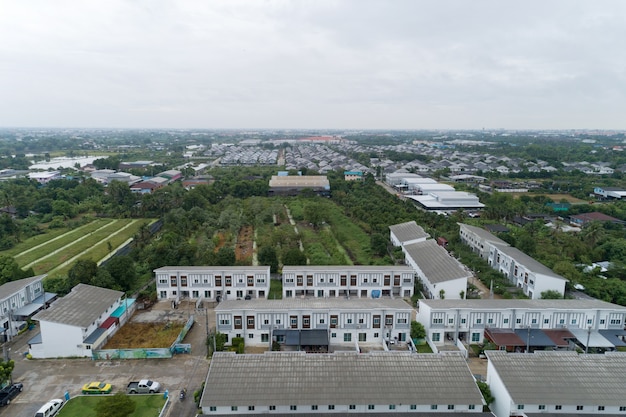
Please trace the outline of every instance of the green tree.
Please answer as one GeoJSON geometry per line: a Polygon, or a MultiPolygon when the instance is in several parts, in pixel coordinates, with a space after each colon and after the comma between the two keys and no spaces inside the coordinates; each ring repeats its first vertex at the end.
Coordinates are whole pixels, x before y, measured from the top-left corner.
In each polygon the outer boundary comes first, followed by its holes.
{"type": "Polygon", "coordinates": [[[276,251],[273,247],[269,246],[265,246],[260,249],[258,256],[258,261],[260,265],[270,265],[270,273],[276,273],[278,270],[278,259],[276,251]]]}
{"type": "Polygon", "coordinates": [[[372,233],[370,240],[370,246],[372,250],[373,254],[380,256],[385,256],[387,253],[387,244],[388,240],[383,234],[379,233],[372,233]]]}
{"type": "Polygon", "coordinates": [[[487,405],[488,406],[495,401],[495,399],[492,394],[489,385],[485,382],[481,381],[477,381],[477,384],[480,390],[487,405]]]}
{"type": "Polygon", "coordinates": [[[291,248],[285,252],[282,257],[282,261],[283,265],[306,265],[307,261],[306,255],[297,248],[291,248]]]}
{"type": "Polygon", "coordinates": [[[108,271],[114,282],[124,291],[130,290],[135,282],[137,277],[134,261],[128,256],[114,256],[105,264],[104,269],[108,271]]]}
{"type": "Polygon", "coordinates": [[[100,399],[96,406],[96,417],[127,417],[134,413],[136,408],[136,404],[131,397],[121,391],[111,396],[106,396],[100,399]]]}
{"type": "Polygon", "coordinates": [[[541,299],[562,299],[563,297],[559,291],[553,290],[546,290],[548,291],[541,292],[541,299]]]}
{"type": "Polygon", "coordinates": [[[9,282],[24,278],[25,278],[25,273],[19,267],[17,261],[12,257],[3,254],[0,258],[0,285],[9,282]]]}
{"type": "Polygon", "coordinates": [[[75,286],[80,283],[91,284],[94,277],[95,277],[98,270],[98,267],[96,262],[90,259],[79,259],[73,265],[68,272],[68,283],[71,288],[75,286]]]}
{"type": "Polygon", "coordinates": [[[217,265],[226,266],[231,266],[235,265],[236,257],[234,249],[230,247],[223,246],[218,250],[217,255],[217,265]]]}
{"type": "Polygon", "coordinates": [[[13,360],[6,361],[2,359],[0,359],[0,385],[4,385],[2,384],[6,382],[11,380],[12,373],[14,369],[15,363],[13,360]]]}
{"type": "Polygon", "coordinates": [[[411,321],[411,325],[410,336],[413,339],[421,339],[425,338],[426,334],[424,326],[420,322],[416,321],[411,321]]]}

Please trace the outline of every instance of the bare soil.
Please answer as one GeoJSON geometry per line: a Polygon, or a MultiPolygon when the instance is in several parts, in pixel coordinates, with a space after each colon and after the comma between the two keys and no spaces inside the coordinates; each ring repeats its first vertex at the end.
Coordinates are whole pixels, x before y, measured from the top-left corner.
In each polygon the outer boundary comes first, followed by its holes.
{"type": "Polygon", "coordinates": [[[236,260],[239,261],[243,261],[251,259],[253,254],[253,248],[254,230],[252,226],[243,226],[240,230],[237,238],[237,242],[235,250],[236,260]]]}
{"type": "Polygon", "coordinates": [[[103,349],[120,349],[143,348],[163,348],[168,347],[175,341],[185,324],[171,321],[163,322],[148,323],[132,322],[132,321],[125,324],[107,343],[103,349]]]}

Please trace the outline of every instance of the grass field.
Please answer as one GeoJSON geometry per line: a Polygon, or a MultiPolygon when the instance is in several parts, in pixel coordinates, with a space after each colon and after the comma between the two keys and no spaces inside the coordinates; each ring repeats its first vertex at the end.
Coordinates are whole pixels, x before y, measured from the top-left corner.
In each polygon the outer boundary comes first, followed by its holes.
{"type": "MultiPolygon", "coordinates": [[[[61,410],[57,416],[60,417],[96,417],[96,404],[104,398],[97,396],[78,396],[69,400],[61,410]]],[[[153,395],[133,395],[129,397],[136,403],[136,410],[128,417],[158,417],[165,403],[164,394],[155,394],[153,395]]]]}
{"type": "Polygon", "coordinates": [[[547,194],[525,193],[510,193],[514,198],[518,198],[522,196],[534,197],[539,196],[544,196],[549,198],[555,202],[558,203],[564,200],[572,204],[587,204],[588,201],[574,197],[568,194],[547,194]]]}
{"type": "Polygon", "coordinates": [[[129,322],[119,329],[111,339],[106,344],[102,349],[117,349],[164,348],[169,347],[176,339],[184,326],[184,323],[170,322],[144,323],[139,323],[129,322]]]}

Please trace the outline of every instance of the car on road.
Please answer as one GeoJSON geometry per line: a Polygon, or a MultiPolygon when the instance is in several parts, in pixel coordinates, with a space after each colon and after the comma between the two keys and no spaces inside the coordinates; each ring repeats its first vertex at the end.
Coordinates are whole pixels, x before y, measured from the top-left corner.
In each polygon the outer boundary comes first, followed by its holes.
{"type": "Polygon", "coordinates": [[[23,389],[23,383],[14,383],[0,390],[0,406],[5,406],[10,404],[11,400],[17,396],[23,389]]]}
{"type": "Polygon", "coordinates": [[[82,387],[82,393],[87,395],[92,394],[109,394],[112,390],[112,385],[104,382],[97,381],[86,384],[82,387]]]}

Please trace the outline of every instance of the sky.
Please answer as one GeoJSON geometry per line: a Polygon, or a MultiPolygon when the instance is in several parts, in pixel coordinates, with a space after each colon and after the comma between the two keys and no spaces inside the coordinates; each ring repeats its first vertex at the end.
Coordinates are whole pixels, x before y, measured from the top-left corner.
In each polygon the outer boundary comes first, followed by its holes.
{"type": "Polygon", "coordinates": [[[626,1],[530,0],[526,1],[478,0],[122,0],[0,0],[0,127],[38,127],[264,129],[626,129],[626,1]]]}

